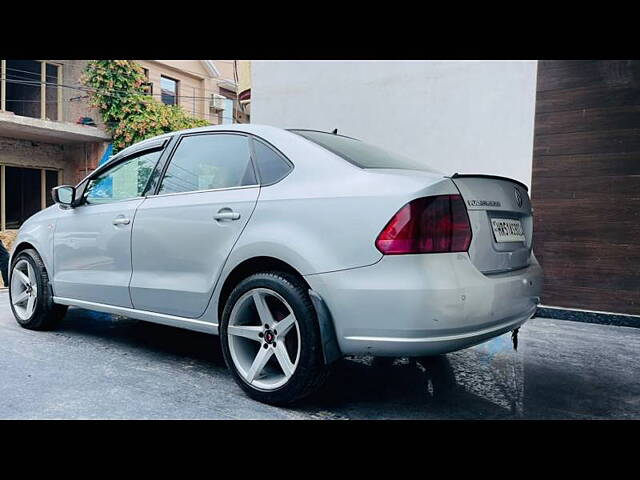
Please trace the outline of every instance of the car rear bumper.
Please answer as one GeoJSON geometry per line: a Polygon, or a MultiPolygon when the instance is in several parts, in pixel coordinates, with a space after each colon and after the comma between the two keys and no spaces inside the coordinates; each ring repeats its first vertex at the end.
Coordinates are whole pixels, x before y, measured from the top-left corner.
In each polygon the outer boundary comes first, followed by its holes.
{"type": "Polygon", "coordinates": [[[366,267],[306,276],[311,288],[323,298],[332,316],[338,343],[343,354],[368,354],[385,356],[415,356],[432,355],[454,351],[477,344],[520,326],[534,315],[542,289],[542,270],[533,255],[529,266],[512,272],[484,276],[472,263],[467,254],[448,253],[440,254],[386,256],[376,264],[366,267]]]}

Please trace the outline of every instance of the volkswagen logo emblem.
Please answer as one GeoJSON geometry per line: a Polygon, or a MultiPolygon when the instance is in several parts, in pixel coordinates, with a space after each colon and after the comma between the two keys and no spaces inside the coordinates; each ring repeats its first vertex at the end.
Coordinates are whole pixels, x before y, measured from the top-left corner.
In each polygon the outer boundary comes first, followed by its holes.
{"type": "Polygon", "coordinates": [[[518,189],[516,188],[514,188],[515,192],[516,203],[518,207],[522,207],[523,203],[523,200],[522,195],[518,189]]]}

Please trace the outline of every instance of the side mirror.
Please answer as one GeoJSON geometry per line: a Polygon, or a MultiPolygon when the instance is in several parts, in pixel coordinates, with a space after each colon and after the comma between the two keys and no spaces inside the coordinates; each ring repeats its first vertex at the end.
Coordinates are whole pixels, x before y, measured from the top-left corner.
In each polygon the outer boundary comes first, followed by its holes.
{"type": "Polygon", "coordinates": [[[67,185],[63,185],[52,188],[52,196],[55,203],[68,207],[74,207],[75,191],[75,187],[67,185]]]}

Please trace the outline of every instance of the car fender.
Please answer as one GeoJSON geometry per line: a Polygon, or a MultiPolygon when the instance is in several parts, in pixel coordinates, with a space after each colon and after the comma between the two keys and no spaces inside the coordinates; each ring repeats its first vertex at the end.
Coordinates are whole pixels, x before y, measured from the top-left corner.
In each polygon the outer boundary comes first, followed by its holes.
{"type": "Polygon", "coordinates": [[[48,210],[44,210],[35,215],[22,225],[16,238],[13,245],[10,260],[10,266],[13,261],[15,252],[23,249],[24,243],[29,244],[37,251],[46,267],[51,283],[53,280],[54,271],[53,258],[53,239],[56,222],[54,218],[48,218],[48,215],[42,215],[48,210]]]}

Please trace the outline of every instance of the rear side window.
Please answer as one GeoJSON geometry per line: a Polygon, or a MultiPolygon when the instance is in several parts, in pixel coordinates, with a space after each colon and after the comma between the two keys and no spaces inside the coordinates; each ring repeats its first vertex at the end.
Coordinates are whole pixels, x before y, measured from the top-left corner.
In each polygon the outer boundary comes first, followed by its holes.
{"type": "Polygon", "coordinates": [[[226,134],[210,134],[190,136],[182,138],[170,162],[160,187],[159,194],[187,192],[236,187],[257,184],[250,156],[248,138],[240,135],[226,134]]]}
{"type": "Polygon", "coordinates": [[[254,140],[253,143],[257,168],[259,172],[260,180],[263,185],[269,185],[277,182],[286,176],[292,169],[292,165],[273,149],[260,141],[254,140]]]}
{"type": "Polygon", "coordinates": [[[376,168],[420,170],[440,173],[421,162],[416,161],[409,158],[383,149],[352,138],[323,132],[304,130],[289,130],[321,146],[356,166],[362,168],[376,168]]]}

